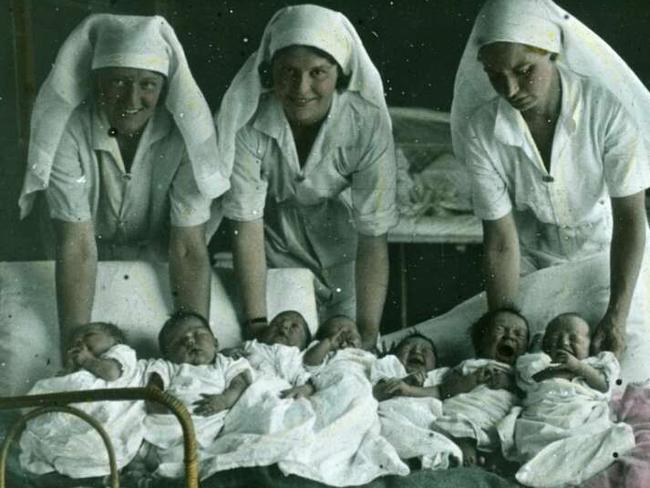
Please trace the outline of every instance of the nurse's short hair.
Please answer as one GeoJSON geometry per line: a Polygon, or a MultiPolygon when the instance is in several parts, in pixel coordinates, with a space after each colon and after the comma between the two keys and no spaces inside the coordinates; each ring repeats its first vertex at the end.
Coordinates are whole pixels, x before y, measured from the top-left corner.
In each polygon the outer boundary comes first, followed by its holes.
{"type": "Polygon", "coordinates": [[[349,86],[350,76],[344,75],[342,68],[336,60],[327,52],[313,46],[301,45],[290,45],[275,52],[270,62],[263,62],[258,68],[261,83],[264,88],[269,89],[273,88],[272,67],[276,58],[289,50],[296,47],[301,47],[306,49],[318,56],[326,59],[332,64],[336,66],[338,75],[337,80],[336,89],[340,91],[344,90],[349,86]]]}

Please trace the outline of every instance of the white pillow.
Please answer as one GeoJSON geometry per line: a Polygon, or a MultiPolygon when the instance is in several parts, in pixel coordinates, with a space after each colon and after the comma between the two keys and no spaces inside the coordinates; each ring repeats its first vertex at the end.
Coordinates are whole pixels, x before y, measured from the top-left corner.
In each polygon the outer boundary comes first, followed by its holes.
{"type": "MultiPolygon", "coordinates": [[[[607,252],[587,260],[550,267],[525,276],[521,281],[521,305],[523,313],[529,321],[531,336],[542,333],[547,323],[561,312],[576,312],[583,316],[592,326],[596,325],[606,310],[609,298],[609,257],[607,252]]],[[[432,339],[436,345],[439,362],[444,365],[453,365],[474,355],[469,332],[470,327],[487,309],[486,293],[481,293],[457,306],[445,314],[423,322],[413,327],[384,336],[382,340],[385,348],[395,343],[414,329],[432,339]]],[[[650,330],[644,304],[648,302],[647,291],[648,271],[644,268],[635,292],[632,312],[627,322],[627,347],[621,359],[622,378],[625,383],[650,380],[650,330]]]]}
{"type": "MultiPolygon", "coordinates": [[[[25,394],[36,380],[55,374],[60,369],[59,352],[59,335],[56,307],[54,279],[54,262],[0,262],[0,391],[2,396],[25,394]]],[[[149,357],[157,354],[157,333],[172,309],[167,268],[165,263],[122,262],[99,262],[93,320],[111,321],[121,327],[127,334],[129,344],[136,348],[140,357],[149,357]]],[[[282,310],[293,309],[302,313],[313,332],[317,327],[317,313],[311,272],[305,269],[269,269],[267,281],[268,312],[271,317],[282,310]]],[[[222,348],[231,347],[241,342],[240,325],[244,317],[238,303],[233,270],[229,269],[216,269],[212,278],[210,324],[222,348]]]]}

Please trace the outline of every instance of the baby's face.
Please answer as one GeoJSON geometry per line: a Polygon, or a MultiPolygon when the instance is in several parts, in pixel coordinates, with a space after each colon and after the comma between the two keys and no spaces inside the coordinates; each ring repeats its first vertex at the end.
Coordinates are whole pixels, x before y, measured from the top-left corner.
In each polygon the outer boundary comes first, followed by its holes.
{"type": "Polygon", "coordinates": [[[188,317],[183,320],[167,335],[166,354],[166,359],[178,364],[185,363],[196,365],[202,365],[211,364],[215,359],[218,347],[217,340],[209,329],[198,319],[194,317],[188,317]]]}
{"type": "Polygon", "coordinates": [[[359,348],[361,347],[361,337],[359,333],[355,322],[349,319],[341,317],[337,317],[329,320],[323,325],[326,327],[325,337],[332,338],[340,332],[341,343],[344,345],[340,348],[348,347],[359,348]]]}
{"type": "Polygon", "coordinates": [[[293,311],[286,311],[275,316],[266,330],[262,332],[261,342],[268,344],[280,344],[297,347],[301,350],[305,348],[307,339],[306,332],[307,325],[305,320],[301,314],[293,311]]]}
{"type": "Polygon", "coordinates": [[[493,359],[503,363],[513,365],[518,357],[522,354],[526,352],[528,341],[528,332],[526,324],[522,318],[510,312],[501,312],[494,317],[493,322],[488,331],[487,335],[484,339],[482,355],[488,359],[493,359]]]}
{"type": "Polygon", "coordinates": [[[109,334],[101,328],[88,324],[90,325],[80,327],[73,336],[68,349],[68,352],[85,348],[95,357],[99,357],[116,344],[116,340],[109,334]]]}
{"type": "Polygon", "coordinates": [[[558,360],[557,356],[560,351],[567,352],[580,360],[587,358],[589,356],[590,342],[590,331],[589,326],[583,319],[573,316],[569,316],[559,318],[548,326],[543,339],[543,349],[551,358],[554,362],[558,360]]]}
{"type": "Polygon", "coordinates": [[[408,373],[424,370],[429,371],[434,369],[436,365],[436,357],[432,346],[430,342],[420,337],[413,337],[403,340],[395,352],[396,355],[405,368],[408,373]]]}

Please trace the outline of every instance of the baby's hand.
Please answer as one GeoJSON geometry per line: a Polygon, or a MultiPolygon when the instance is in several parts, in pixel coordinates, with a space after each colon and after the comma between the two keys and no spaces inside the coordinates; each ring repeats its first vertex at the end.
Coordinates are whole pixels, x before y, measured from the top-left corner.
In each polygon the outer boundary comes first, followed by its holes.
{"type": "Polygon", "coordinates": [[[203,398],[194,402],[194,408],[193,413],[200,416],[211,416],[229,408],[226,398],[223,394],[200,394],[203,398]]]}
{"type": "Polygon", "coordinates": [[[68,349],[66,356],[66,368],[69,364],[77,368],[83,368],[83,365],[90,359],[94,359],[93,355],[86,346],[85,344],[81,344],[68,349]]]}
{"type": "Polygon", "coordinates": [[[306,384],[299,386],[287,389],[280,392],[280,397],[287,399],[293,399],[306,398],[312,395],[314,391],[314,388],[311,384],[307,383],[306,384]]]}
{"type": "Polygon", "coordinates": [[[580,367],[580,362],[574,355],[567,351],[561,350],[557,352],[556,357],[557,362],[562,365],[562,367],[569,371],[574,372],[580,367]]]}
{"type": "Polygon", "coordinates": [[[515,381],[514,376],[511,371],[504,370],[499,368],[489,369],[489,377],[487,382],[487,386],[491,389],[497,389],[514,390],[515,386],[515,381]]]}
{"type": "Polygon", "coordinates": [[[231,347],[233,348],[228,348],[220,350],[219,352],[223,355],[233,359],[239,359],[245,357],[244,351],[245,352],[243,347],[231,347]]]}
{"type": "Polygon", "coordinates": [[[373,388],[373,395],[379,402],[397,396],[410,396],[412,387],[400,378],[381,379],[373,388]]]}
{"type": "Polygon", "coordinates": [[[339,329],[336,333],[329,338],[331,346],[331,351],[337,351],[346,347],[347,335],[344,329],[339,329]]]}
{"type": "Polygon", "coordinates": [[[421,369],[408,375],[408,376],[403,379],[404,382],[412,386],[422,387],[426,379],[427,375],[425,370],[421,369]]]}

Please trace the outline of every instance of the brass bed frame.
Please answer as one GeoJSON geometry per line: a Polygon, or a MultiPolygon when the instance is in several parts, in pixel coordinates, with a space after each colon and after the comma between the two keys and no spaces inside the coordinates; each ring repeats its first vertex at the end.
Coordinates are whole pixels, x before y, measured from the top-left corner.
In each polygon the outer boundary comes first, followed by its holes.
{"type": "Polygon", "coordinates": [[[10,445],[20,434],[29,420],[40,415],[53,412],[64,412],[79,417],[91,425],[101,436],[108,453],[110,468],[111,488],[120,488],[119,480],[113,447],[109,437],[99,422],[79,409],[68,405],[72,403],[80,403],[102,401],[144,400],[155,402],[166,406],[176,417],[180,423],[183,433],[184,448],[185,482],[186,488],[199,488],[197,447],[193,424],[189,412],[179,400],[155,387],[150,386],[142,388],[126,388],[91,390],[35,395],[8,397],[0,397],[0,410],[18,409],[29,407],[38,407],[19,417],[10,427],[0,453],[0,488],[6,488],[6,463],[10,445]]]}

